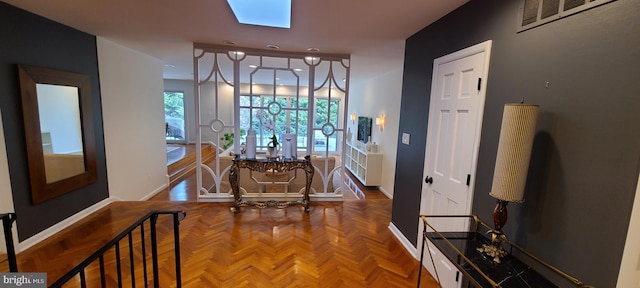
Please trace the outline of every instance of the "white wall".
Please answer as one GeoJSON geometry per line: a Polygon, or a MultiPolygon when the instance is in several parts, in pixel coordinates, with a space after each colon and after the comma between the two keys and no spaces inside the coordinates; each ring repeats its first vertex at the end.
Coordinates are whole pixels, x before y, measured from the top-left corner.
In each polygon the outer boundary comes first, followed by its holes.
{"type": "MultiPolygon", "coordinates": [[[[0,213],[8,213],[15,212],[13,204],[13,199],[9,173],[8,164],[2,119],[1,112],[0,114],[0,213]]],[[[6,243],[4,237],[4,233],[0,231],[0,253],[6,253],[6,243]]],[[[14,222],[13,228],[14,239],[17,239],[17,234],[15,228],[17,224],[14,222]]]]}
{"type": "MultiPolygon", "coordinates": [[[[351,115],[355,111],[356,117],[361,116],[370,117],[374,119],[372,130],[372,141],[379,145],[378,152],[383,153],[382,184],[379,188],[384,194],[393,199],[394,177],[395,173],[398,132],[403,70],[403,65],[401,61],[397,64],[389,67],[389,72],[370,79],[357,82],[351,84],[349,94],[349,107],[347,110],[347,115],[351,115]],[[379,127],[375,125],[375,118],[380,117],[383,113],[385,116],[385,123],[384,130],[380,131],[379,127]]],[[[357,124],[348,119],[348,127],[354,135],[353,138],[355,142],[357,128],[357,124]]],[[[354,56],[352,59],[352,67],[358,66],[358,58],[354,56]]]]}
{"type": "Polygon", "coordinates": [[[632,210],[626,242],[621,263],[617,286],[618,288],[631,287],[640,288],[640,177],[639,175],[637,186],[634,203],[632,210]]]}
{"type": "Polygon", "coordinates": [[[102,102],[106,160],[110,196],[122,200],[139,200],[146,199],[168,186],[164,114],[162,62],[160,60],[123,46],[102,37],[97,37],[97,44],[102,102]]]}
{"type": "Polygon", "coordinates": [[[42,84],[36,84],[41,131],[50,133],[53,153],[62,154],[75,153],[83,151],[82,133],[78,88],[69,86],[42,84]]]}

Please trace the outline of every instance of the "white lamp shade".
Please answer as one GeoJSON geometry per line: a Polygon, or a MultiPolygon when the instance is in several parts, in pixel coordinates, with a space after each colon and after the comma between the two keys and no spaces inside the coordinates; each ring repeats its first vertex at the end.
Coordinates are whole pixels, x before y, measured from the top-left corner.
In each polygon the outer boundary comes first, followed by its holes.
{"type": "Polygon", "coordinates": [[[539,105],[521,104],[506,104],[504,109],[495,168],[491,192],[489,194],[493,197],[502,200],[512,202],[524,202],[524,193],[533,142],[535,134],[536,122],[539,105]]]}

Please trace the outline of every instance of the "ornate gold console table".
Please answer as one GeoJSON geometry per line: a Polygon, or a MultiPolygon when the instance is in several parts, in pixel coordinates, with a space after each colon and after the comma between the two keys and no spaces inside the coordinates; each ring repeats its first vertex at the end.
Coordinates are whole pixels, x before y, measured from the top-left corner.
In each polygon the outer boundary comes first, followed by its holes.
{"type": "Polygon", "coordinates": [[[314,173],[314,168],[310,160],[310,156],[306,156],[302,159],[266,158],[268,159],[249,159],[236,155],[229,172],[229,180],[234,197],[234,206],[231,210],[235,213],[240,213],[240,206],[253,206],[264,207],[268,206],[283,207],[295,205],[303,205],[306,213],[309,211],[309,206],[310,198],[309,194],[314,173]],[[270,200],[263,202],[246,201],[242,199],[240,192],[239,185],[240,168],[246,168],[252,171],[263,172],[271,171],[284,172],[292,171],[296,169],[300,169],[304,170],[306,177],[306,187],[301,200],[295,201],[288,201],[282,202],[274,200],[270,200]]]}

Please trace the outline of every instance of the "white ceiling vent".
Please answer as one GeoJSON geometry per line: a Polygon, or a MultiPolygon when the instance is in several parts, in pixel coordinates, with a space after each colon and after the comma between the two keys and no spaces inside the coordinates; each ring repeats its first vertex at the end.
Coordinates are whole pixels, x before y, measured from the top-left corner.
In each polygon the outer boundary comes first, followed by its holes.
{"type": "Polygon", "coordinates": [[[519,10],[518,25],[518,32],[519,32],[547,23],[557,20],[564,17],[610,2],[615,1],[616,0],[523,0],[519,10]]]}

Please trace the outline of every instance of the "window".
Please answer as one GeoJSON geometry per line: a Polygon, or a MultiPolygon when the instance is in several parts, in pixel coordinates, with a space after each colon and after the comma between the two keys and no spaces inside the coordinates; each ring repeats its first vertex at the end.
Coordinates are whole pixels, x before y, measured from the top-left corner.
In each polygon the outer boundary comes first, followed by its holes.
{"type": "Polygon", "coordinates": [[[321,130],[314,130],[314,144],[313,142],[314,151],[330,152],[337,151],[337,137],[338,133],[332,133],[335,128],[339,127],[338,120],[339,100],[333,99],[330,101],[326,98],[316,98],[314,106],[315,110],[315,117],[314,128],[321,130]],[[331,135],[325,137],[325,133],[331,135]],[[333,129],[329,127],[331,125],[333,129]]]}
{"type": "Polygon", "coordinates": [[[166,131],[166,140],[169,142],[186,142],[185,124],[184,103],[184,93],[182,92],[165,91],[164,94],[165,119],[166,131]]]}
{"type": "MultiPolygon", "coordinates": [[[[257,146],[259,150],[265,150],[270,141],[270,137],[275,135],[281,143],[280,135],[287,132],[297,134],[298,151],[306,151],[306,145],[308,137],[312,137],[313,151],[337,151],[337,132],[331,134],[327,137],[321,130],[328,122],[335,128],[339,127],[338,123],[339,107],[339,99],[333,99],[329,102],[327,98],[316,98],[314,105],[315,111],[313,115],[313,134],[308,131],[309,115],[309,106],[307,97],[275,96],[253,96],[242,95],[240,99],[240,129],[252,129],[256,131],[257,139],[257,146]]],[[[242,142],[246,141],[243,135],[242,142]]]]}

